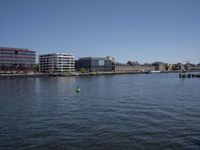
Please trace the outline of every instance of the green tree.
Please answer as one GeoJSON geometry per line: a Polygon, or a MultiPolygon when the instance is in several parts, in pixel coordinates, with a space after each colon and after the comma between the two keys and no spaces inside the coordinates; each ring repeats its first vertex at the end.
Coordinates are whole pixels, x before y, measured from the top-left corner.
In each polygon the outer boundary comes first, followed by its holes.
{"type": "Polygon", "coordinates": [[[164,64],[165,70],[169,70],[169,65],[166,63],[164,64]]]}
{"type": "Polygon", "coordinates": [[[83,73],[85,73],[85,68],[80,68],[80,72],[83,73]]]}
{"type": "Polygon", "coordinates": [[[179,63],[177,64],[173,64],[172,66],[172,70],[180,70],[181,68],[181,64],[179,63]]]}
{"type": "Polygon", "coordinates": [[[39,71],[39,64],[35,64],[31,66],[32,69],[37,72],[39,71]]]}

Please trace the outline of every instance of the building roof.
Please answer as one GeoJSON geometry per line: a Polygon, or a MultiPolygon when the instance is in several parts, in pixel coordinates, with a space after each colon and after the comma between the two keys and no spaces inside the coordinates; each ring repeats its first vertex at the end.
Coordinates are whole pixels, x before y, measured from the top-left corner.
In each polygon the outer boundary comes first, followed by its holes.
{"type": "Polygon", "coordinates": [[[70,56],[74,56],[74,54],[64,53],[49,53],[47,54],[41,54],[40,56],[53,55],[63,55],[70,56]]]}
{"type": "Polygon", "coordinates": [[[88,60],[89,59],[90,60],[92,59],[95,60],[93,59],[98,60],[100,59],[103,60],[101,59],[106,60],[110,60],[106,57],[81,57],[83,58],[79,58],[79,60],[88,60]]]}

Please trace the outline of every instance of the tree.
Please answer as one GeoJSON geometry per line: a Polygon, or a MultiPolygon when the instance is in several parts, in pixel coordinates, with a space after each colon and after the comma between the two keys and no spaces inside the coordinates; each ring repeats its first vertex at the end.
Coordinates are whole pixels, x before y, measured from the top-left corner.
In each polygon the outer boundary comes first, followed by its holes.
{"type": "Polygon", "coordinates": [[[85,73],[85,68],[80,68],[80,72],[83,73],[85,73]]]}
{"type": "Polygon", "coordinates": [[[169,70],[170,67],[169,66],[166,62],[164,65],[165,65],[165,70],[169,70]]]}
{"type": "Polygon", "coordinates": [[[179,63],[177,64],[173,64],[172,66],[172,70],[180,70],[181,68],[181,64],[179,63]]]}

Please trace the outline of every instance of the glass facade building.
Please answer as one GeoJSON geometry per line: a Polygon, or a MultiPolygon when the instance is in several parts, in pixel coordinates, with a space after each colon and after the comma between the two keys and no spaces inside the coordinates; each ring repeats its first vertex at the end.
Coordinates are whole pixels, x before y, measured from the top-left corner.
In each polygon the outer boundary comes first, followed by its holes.
{"type": "Polygon", "coordinates": [[[81,58],[78,60],[76,60],[75,65],[77,71],[80,71],[82,69],[86,70],[88,72],[109,72],[113,70],[113,67],[112,60],[108,59],[110,58],[104,57],[84,57],[86,58],[81,58]]]}
{"type": "Polygon", "coordinates": [[[0,47],[0,69],[1,71],[8,70],[12,71],[17,70],[15,71],[27,70],[27,69],[31,70],[35,64],[36,62],[36,55],[35,51],[30,50],[26,49],[18,48],[14,48],[0,47]]]}

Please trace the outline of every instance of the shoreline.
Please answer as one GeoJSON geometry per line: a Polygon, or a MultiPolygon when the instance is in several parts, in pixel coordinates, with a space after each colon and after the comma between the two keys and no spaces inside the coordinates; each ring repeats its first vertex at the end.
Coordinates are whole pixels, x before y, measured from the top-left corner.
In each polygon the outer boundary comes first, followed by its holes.
{"type": "Polygon", "coordinates": [[[166,71],[164,72],[156,72],[158,73],[150,72],[98,72],[82,73],[77,72],[63,73],[52,73],[54,74],[48,73],[43,73],[27,74],[0,74],[0,78],[33,78],[50,77],[60,77],[77,76],[91,76],[108,75],[114,75],[131,74],[150,74],[167,73],[181,73],[178,71],[166,71]]]}
{"type": "Polygon", "coordinates": [[[0,74],[0,78],[36,78],[45,77],[49,77],[49,75],[47,74],[43,74],[39,73],[37,74],[0,74]]]}

